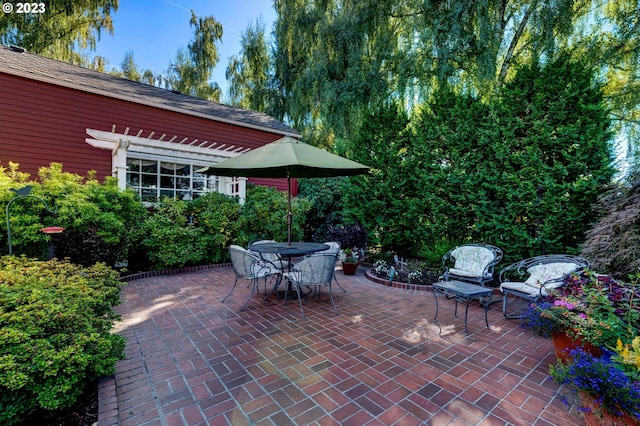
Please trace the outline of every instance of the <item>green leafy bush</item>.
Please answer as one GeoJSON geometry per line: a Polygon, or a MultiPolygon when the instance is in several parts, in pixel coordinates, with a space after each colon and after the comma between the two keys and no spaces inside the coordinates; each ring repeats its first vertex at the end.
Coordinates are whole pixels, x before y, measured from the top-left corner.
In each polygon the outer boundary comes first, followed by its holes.
{"type": "Polygon", "coordinates": [[[207,245],[207,237],[202,228],[188,225],[188,204],[181,200],[175,200],[164,197],[156,206],[152,214],[144,221],[142,245],[146,248],[149,257],[155,269],[162,269],[206,263],[207,245]]]}
{"type": "Polygon", "coordinates": [[[120,290],[123,284],[117,280],[117,272],[100,263],[87,268],[64,261],[51,260],[46,262],[14,256],[5,256],[0,259],[0,424],[14,424],[25,415],[39,408],[55,410],[71,406],[85,389],[85,385],[102,376],[113,374],[115,362],[123,358],[124,338],[110,332],[118,317],[112,308],[119,303],[120,290]]]}
{"type": "Polygon", "coordinates": [[[223,262],[228,260],[227,247],[238,238],[238,229],[242,226],[241,207],[235,198],[219,193],[210,193],[202,197],[189,201],[176,200],[165,198],[160,201],[143,224],[139,238],[155,269],[163,269],[223,262]]]}
{"type": "MultiPolygon", "coordinates": [[[[239,229],[238,244],[246,246],[251,241],[257,239],[274,239],[280,241],[287,241],[287,194],[272,188],[261,186],[248,186],[246,201],[242,207],[241,216],[242,224],[239,229]]],[[[306,221],[307,215],[311,207],[311,202],[304,197],[294,197],[292,201],[292,241],[300,241],[303,237],[303,225],[306,221]]]]}
{"type": "MultiPolygon", "coordinates": [[[[128,258],[130,250],[136,247],[135,230],[142,223],[147,211],[131,190],[120,191],[114,178],[108,177],[102,185],[89,173],[86,177],[62,171],[62,164],[53,163],[48,167],[42,167],[39,172],[39,181],[26,182],[26,177],[18,172],[15,164],[9,169],[0,169],[0,180],[6,188],[0,187],[0,205],[4,207],[15,194],[7,189],[12,187],[18,189],[28,184],[33,186],[32,194],[43,199],[51,207],[56,209],[54,214],[47,212],[41,202],[27,197],[12,204],[10,215],[12,234],[12,245],[14,254],[20,254],[45,259],[51,242],[55,243],[56,256],[60,258],[68,257],[75,263],[87,266],[103,261],[109,265],[128,258]],[[51,224],[66,228],[63,233],[50,236],[43,234],[40,229],[51,224]]],[[[6,234],[1,234],[0,239],[6,241],[6,234]]]]}
{"type": "Polygon", "coordinates": [[[342,203],[343,185],[345,178],[339,177],[333,177],[331,178],[312,178],[299,180],[299,195],[308,199],[312,204],[305,221],[303,225],[305,241],[316,241],[320,242],[329,241],[326,236],[331,228],[344,222],[342,217],[343,207],[342,203]]]}

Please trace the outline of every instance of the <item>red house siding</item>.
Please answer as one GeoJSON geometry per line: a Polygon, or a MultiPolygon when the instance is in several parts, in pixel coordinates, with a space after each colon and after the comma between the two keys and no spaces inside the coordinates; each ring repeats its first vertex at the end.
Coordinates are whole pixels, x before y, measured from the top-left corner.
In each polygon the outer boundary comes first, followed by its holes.
{"type": "MultiPolygon", "coordinates": [[[[2,98],[0,105],[0,166],[7,167],[9,161],[20,163],[20,170],[29,173],[35,178],[40,167],[47,166],[52,162],[62,163],[65,171],[84,175],[90,170],[95,170],[99,180],[111,175],[112,164],[111,151],[93,148],[85,142],[87,128],[110,131],[115,123],[117,133],[123,133],[128,126],[130,135],[135,135],[139,130],[143,130],[142,137],[147,137],[153,130],[155,139],[166,133],[165,141],[177,135],[177,142],[183,139],[213,142],[247,148],[255,148],[280,138],[281,134],[244,127],[104,96],[0,73],[0,91],[2,98]]],[[[286,179],[261,179],[254,182],[286,190],[286,179]]]]}

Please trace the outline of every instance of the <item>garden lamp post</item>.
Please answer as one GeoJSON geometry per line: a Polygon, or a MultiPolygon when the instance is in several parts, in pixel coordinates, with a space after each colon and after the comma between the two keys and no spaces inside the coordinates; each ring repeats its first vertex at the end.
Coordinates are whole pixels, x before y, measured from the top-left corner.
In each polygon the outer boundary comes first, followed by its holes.
{"type": "Polygon", "coordinates": [[[33,198],[38,200],[44,205],[46,210],[51,213],[55,213],[57,209],[50,209],[48,205],[44,199],[40,197],[36,196],[30,194],[32,188],[33,187],[29,185],[17,190],[13,188],[9,189],[17,194],[17,195],[9,201],[6,207],[6,217],[7,231],[8,241],[9,255],[12,255],[12,241],[11,237],[10,216],[10,208],[13,202],[19,199],[24,198],[33,198]]]}

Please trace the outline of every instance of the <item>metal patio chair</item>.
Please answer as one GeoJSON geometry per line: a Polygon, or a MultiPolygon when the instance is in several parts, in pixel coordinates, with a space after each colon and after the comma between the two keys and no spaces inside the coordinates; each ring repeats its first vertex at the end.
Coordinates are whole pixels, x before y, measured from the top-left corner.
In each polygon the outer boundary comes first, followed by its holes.
{"type": "Polygon", "coordinates": [[[564,254],[551,254],[538,256],[522,260],[506,267],[499,273],[500,289],[503,294],[503,315],[509,319],[519,318],[521,314],[507,313],[507,304],[510,296],[524,300],[530,303],[536,302],[548,294],[550,289],[561,287],[566,276],[572,273],[578,273],[589,267],[589,261],[579,256],[564,254]]]}
{"type": "Polygon", "coordinates": [[[304,293],[302,287],[309,288],[314,287],[318,290],[317,294],[318,300],[320,297],[319,286],[328,286],[332,304],[337,316],[339,312],[334,300],[332,292],[332,283],[337,260],[337,254],[325,253],[315,253],[310,255],[303,257],[293,262],[292,271],[284,273],[283,276],[290,281],[295,286],[300,306],[303,319],[306,319],[302,302],[302,297],[309,293],[304,293]]]}
{"type": "Polygon", "coordinates": [[[503,253],[501,249],[495,246],[487,244],[464,244],[456,247],[448,251],[443,257],[442,261],[444,273],[441,279],[445,281],[461,281],[484,286],[493,280],[494,276],[494,268],[503,259],[503,253]]]}
{"type": "MultiPolygon", "coordinates": [[[[261,253],[255,252],[250,250],[253,254],[263,259],[272,263],[277,267],[283,271],[289,268],[289,261],[276,253],[261,253]]],[[[275,240],[261,239],[263,240],[256,240],[252,241],[249,245],[250,246],[254,244],[269,243],[275,243],[275,240]]]]}
{"type": "MultiPolygon", "coordinates": [[[[335,241],[330,241],[328,242],[324,242],[324,244],[328,245],[329,249],[323,251],[318,253],[327,253],[334,254],[338,257],[340,252],[341,247],[340,243],[335,241]]],[[[335,272],[335,267],[334,269],[334,273],[333,277],[335,281],[335,282],[343,291],[345,294],[347,291],[341,285],[338,281],[335,272]]]]}
{"type": "Polygon", "coordinates": [[[249,286],[251,286],[251,293],[249,297],[242,307],[241,312],[245,309],[251,299],[258,288],[258,282],[261,278],[265,279],[265,293],[266,291],[266,280],[269,278],[274,278],[277,280],[274,287],[277,287],[282,277],[282,271],[273,264],[264,260],[240,246],[236,245],[230,245],[229,250],[232,265],[236,276],[234,284],[231,290],[228,294],[222,301],[223,304],[231,295],[236,287],[239,279],[243,279],[249,281],[249,286]]]}

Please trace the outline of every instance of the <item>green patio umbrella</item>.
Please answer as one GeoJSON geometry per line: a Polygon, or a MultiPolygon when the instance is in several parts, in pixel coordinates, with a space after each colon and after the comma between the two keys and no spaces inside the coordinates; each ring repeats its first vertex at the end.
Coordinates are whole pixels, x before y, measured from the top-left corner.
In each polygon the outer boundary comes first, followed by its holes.
{"type": "Polygon", "coordinates": [[[208,167],[204,173],[221,176],[279,178],[287,178],[288,184],[288,210],[287,214],[288,234],[288,243],[291,244],[291,178],[334,177],[364,174],[368,172],[369,167],[310,145],[288,136],[286,136],[278,140],[208,167]]]}

